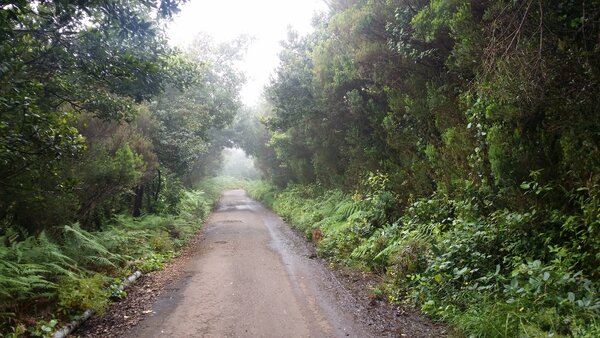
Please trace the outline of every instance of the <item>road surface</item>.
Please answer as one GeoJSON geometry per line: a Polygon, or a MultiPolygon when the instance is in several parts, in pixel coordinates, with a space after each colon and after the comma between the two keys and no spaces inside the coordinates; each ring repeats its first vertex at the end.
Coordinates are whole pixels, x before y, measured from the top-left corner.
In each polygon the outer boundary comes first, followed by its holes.
{"type": "Polygon", "coordinates": [[[153,314],[145,319],[129,332],[128,337],[366,337],[373,336],[354,316],[352,297],[318,259],[314,259],[310,247],[277,216],[246,196],[243,190],[225,191],[217,209],[208,220],[203,230],[201,248],[196,256],[187,264],[185,277],[170,287],[153,306],[153,314]]]}

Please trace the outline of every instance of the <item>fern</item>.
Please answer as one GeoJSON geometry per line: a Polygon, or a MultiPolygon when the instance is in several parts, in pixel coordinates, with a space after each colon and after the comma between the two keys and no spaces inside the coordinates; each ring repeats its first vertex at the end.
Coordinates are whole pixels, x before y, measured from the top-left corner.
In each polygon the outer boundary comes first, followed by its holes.
{"type": "Polygon", "coordinates": [[[38,297],[46,292],[51,292],[56,289],[55,281],[62,276],[71,276],[74,265],[74,261],[62,253],[58,245],[51,242],[44,232],[35,237],[29,237],[19,243],[14,236],[0,237],[0,243],[6,243],[0,246],[0,303],[8,303],[12,300],[22,300],[34,297],[38,297]]]}
{"type": "Polygon", "coordinates": [[[31,263],[41,264],[54,273],[65,273],[70,270],[76,269],[76,262],[71,258],[63,253],[59,245],[51,241],[44,231],[35,237],[29,237],[23,241],[13,243],[13,250],[16,256],[16,262],[31,263]]]}
{"type": "Polygon", "coordinates": [[[47,280],[45,276],[50,275],[52,271],[46,266],[36,263],[27,263],[22,261],[25,256],[23,252],[19,251],[23,247],[14,245],[10,247],[4,246],[0,246],[0,304],[9,304],[11,300],[25,299],[33,295],[37,290],[44,289],[53,289],[57,286],[52,282],[47,280]],[[15,259],[20,256],[20,261],[15,259]]]}
{"type": "Polygon", "coordinates": [[[432,222],[430,223],[426,223],[418,225],[415,230],[410,233],[410,237],[416,240],[422,240],[429,241],[433,240],[438,231],[440,224],[432,222]]]}
{"type": "Polygon", "coordinates": [[[353,214],[359,210],[359,204],[349,199],[347,199],[339,204],[335,210],[334,213],[339,216],[339,220],[345,220],[347,219],[353,214]]]}
{"type": "MultiPolygon", "coordinates": [[[[34,236],[29,236],[19,228],[8,228],[0,238],[0,321],[8,322],[7,318],[15,315],[14,312],[28,302],[41,299],[58,299],[65,313],[74,308],[92,307],[99,309],[104,308],[108,296],[104,296],[104,288],[109,275],[115,274],[126,261],[135,262],[159,252],[164,252],[165,258],[177,246],[185,242],[199,227],[201,218],[206,216],[212,204],[206,194],[199,192],[185,192],[182,198],[180,215],[149,215],[139,218],[120,215],[114,217],[114,225],[106,227],[103,231],[91,232],[82,229],[77,223],[62,227],[61,237],[53,238],[44,232],[34,236]],[[65,291],[64,288],[70,288],[70,292],[65,291]]],[[[0,324],[0,331],[6,327],[0,324]]]]}
{"type": "Polygon", "coordinates": [[[99,242],[97,237],[90,233],[80,228],[77,223],[72,226],[65,225],[64,229],[65,239],[65,249],[69,256],[74,257],[83,266],[94,265],[103,266],[116,267],[116,263],[123,261],[123,257],[117,254],[112,253],[103,245],[99,242]]]}
{"type": "Polygon", "coordinates": [[[126,228],[110,227],[106,231],[96,234],[98,242],[104,246],[109,251],[113,253],[118,253],[125,260],[130,260],[135,256],[140,256],[148,251],[146,243],[148,238],[150,237],[150,232],[145,230],[131,230],[126,228]]]}

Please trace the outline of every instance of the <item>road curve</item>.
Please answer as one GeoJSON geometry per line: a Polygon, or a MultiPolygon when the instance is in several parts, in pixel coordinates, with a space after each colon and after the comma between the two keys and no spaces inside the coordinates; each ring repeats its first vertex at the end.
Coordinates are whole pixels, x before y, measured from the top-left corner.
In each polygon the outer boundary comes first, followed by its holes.
{"type": "Polygon", "coordinates": [[[303,239],[291,230],[279,217],[245,195],[244,190],[229,190],[224,193],[217,209],[208,220],[203,230],[202,248],[188,264],[184,278],[170,286],[153,306],[153,314],[145,319],[128,333],[128,337],[368,337],[373,336],[359,321],[355,320],[351,296],[322,263],[313,259],[310,250],[303,239]]]}

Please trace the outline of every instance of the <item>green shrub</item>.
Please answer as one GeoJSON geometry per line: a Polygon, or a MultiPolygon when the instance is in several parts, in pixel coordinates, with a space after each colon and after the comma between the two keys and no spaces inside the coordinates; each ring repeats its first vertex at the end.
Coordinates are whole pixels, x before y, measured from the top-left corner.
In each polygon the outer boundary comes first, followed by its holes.
{"type": "Polygon", "coordinates": [[[30,336],[35,337],[50,338],[56,330],[59,323],[57,319],[52,319],[47,321],[43,320],[36,322],[36,325],[30,328],[28,328],[27,332],[30,336]]]}
{"type": "Polygon", "coordinates": [[[73,259],[64,255],[60,247],[49,240],[45,233],[41,233],[38,237],[29,237],[23,241],[17,241],[4,237],[0,237],[0,305],[0,313],[21,302],[53,293],[56,288],[56,282],[58,278],[71,276],[77,268],[73,259]]]}
{"type": "Polygon", "coordinates": [[[160,253],[153,253],[144,258],[139,266],[140,269],[145,273],[153,271],[162,269],[167,262],[174,257],[174,254],[171,250],[170,252],[160,253]]]}
{"type": "Polygon", "coordinates": [[[202,220],[208,215],[210,211],[212,206],[210,202],[210,199],[204,196],[206,194],[202,191],[184,191],[179,206],[179,215],[187,220],[194,220],[198,219],[202,220]]]}
{"type": "Polygon", "coordinates": [[[111,252],[101,243],[96,235],[80,228],[78,224],[64,226],[63,250],[68,257],[72,257],[80,266],[97,271],[104,269],[112,269],[124,261],[124,257],[116,253],[111,252]]]}
{"type": "Polygon", "coordinates": [[[174,250],[174,245],[172,240],[169,235],[166,231],[162,231],[155,234],[148,239],[148,244],[152,250],[158,253],[163,253],[174,250]]]}
{"type": "Polygon", "coordinates": [[[75,310],[80,312],[88,309],[92,309],[98,313],[102,314],[109,304],[110,291],[106,287],[109,280],[105,275],[97,273],[90,276],[80,276],[77,278],[66,278],[61,281],[58,288],[58,303],[62,312],[68,314],[75,310]]]}
{"type": "Polygon", "coordinates": [[[276,187],[264,181],[251,181],[246,184],[245,188],[249,195],[253,198],[263,203],[266,207],[272,208],[275,200],[276,191],[277,191],[276,187]]]}
{"type": "Polygon", "coordinates": [[[446,320],[463,332],[475,337],[556,336],[595,336],[600,310],[597,281],[592,278],[598,266],[582,266],[582,262],[593,261],[597,243],[587,234],[594,233],[597,217],[592,210],[597,210],[595,200],[588,198],[579,203],[586,217],[532,208],[524,211],[496,208],[486,190],[466,190],[464,199],[453,200],[436,195],[411,202],[400,217],[392,221],[389,212],[380,213],[391,202],[385,189],[374,189],[351,196],[338,190],[324,191],[317,185],[304,187],[292,186],[276,193],[273,208],[293,226],[303,230],[309,239],[316,228],[322,232],[322,238],[318,243],[318,253],[331,261],[384,274],[387,278],[381,289],[386,291],[389,301],[398,302],[409,298],[427,314],[446,320]],[[575,243],[586,246],[591,252],[575,247],[575,243]],[[561,224],[562,233],[556,233],[557,224],[561,224]],[[565,234],[576,238],[565,241],[565,234]]]}

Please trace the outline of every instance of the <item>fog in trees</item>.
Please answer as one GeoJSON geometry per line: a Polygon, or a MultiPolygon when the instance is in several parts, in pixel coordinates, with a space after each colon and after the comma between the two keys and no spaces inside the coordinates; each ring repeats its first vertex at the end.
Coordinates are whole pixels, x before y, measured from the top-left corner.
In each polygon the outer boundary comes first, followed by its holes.
{"type": "Polygon", "coordinates": [[[254,166],[254,159],[248,156],[245,151],[239,148],[227,148],[222,150],[222,161],[221,166],[217,174],[220,176],[228,176],[245,179],[260,179],[262,175],[258,169],[254,166]]]}

